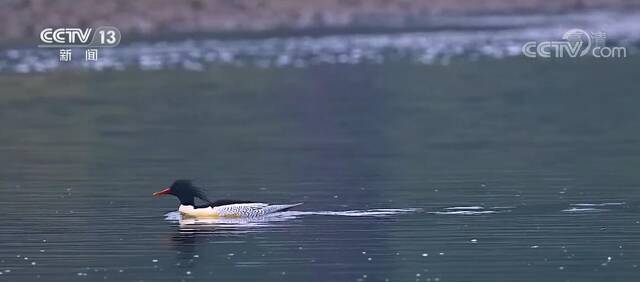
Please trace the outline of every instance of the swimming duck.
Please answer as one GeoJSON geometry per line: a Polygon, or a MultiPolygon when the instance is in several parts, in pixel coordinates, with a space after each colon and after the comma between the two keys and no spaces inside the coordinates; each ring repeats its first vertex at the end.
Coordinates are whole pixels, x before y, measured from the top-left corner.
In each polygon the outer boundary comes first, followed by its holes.
{"type": "Polygon", "coordinates": [[[239,218],[258,217],[289,210],[294,207],[301,205],[303,203],[289,204],[279,204],[275,205],[263,203],[241,200],[219,200],[211,202],[200,188],[195,187],[190,180],[179,179],[173,182],[171,186],[160,191],[153,193],[154,196],[171,195],[176,196],[180,202],[179,212],[183,217],[198,218],[218,218],[222,217],[227,218],[239,218]],[[195,198],[199,198],[206,203],[199,205],[195,205],[195,198]]]}

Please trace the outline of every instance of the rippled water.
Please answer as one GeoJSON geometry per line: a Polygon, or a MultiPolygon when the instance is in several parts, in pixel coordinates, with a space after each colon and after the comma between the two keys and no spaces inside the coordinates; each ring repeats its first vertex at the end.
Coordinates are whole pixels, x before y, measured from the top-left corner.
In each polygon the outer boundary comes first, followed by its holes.
{"type": "Polygon", "coordinates": [[[201,72],[166,71],[76,72],[0,76],[0,157],[0,281],[380,281],[635,281],[640,277],[639,154],[638,107],[637,58],[614,61],[593,60],[549,61],[514,59],[451,62],[448,66],[396,64],[269,69],[220,66],[201,72]],[[170,198],[153,198],[151,194],[177,178],[190,178],[208,191],[210,198],[236,198],[278,203],[305,202],[294,211],[261,220],[186,221],[176,217],[177,200],[170,198]]]}

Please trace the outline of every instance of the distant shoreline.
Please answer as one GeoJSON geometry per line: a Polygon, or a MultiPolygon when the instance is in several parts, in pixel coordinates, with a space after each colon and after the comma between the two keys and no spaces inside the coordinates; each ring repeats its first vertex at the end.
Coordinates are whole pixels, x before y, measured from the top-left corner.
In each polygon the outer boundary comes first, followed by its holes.
{"type": "Polygon", "coordinates": [[[454,58],[476,59],[485,57],[500,58],[523,55],[522,48],[528,42],[545,42],[551,40],[560,40],[567,31],[579,29],[585,33],[605,35],[601,39],[606,45],[625,48],[624,54],[637,54],[636,49],[640,44],[640,37],[634,29],[640,21],[640,10],[620,12],[609,11],[591,12],[576,12],[552,14],[467,16],[433,18],[431,25],[426,27],[389,29],[382,28],[360,29],[356,28],[289,31],[269,31],[249,34],[238,32],[224,34],[208,33],[177,33],[166,35],[144,35],[138,38],[128,35],[120,46],[104,50],[104,59],[99,63],[87,63],[81,60],[67,62],[60,59],[58,50],[47,48],[35,48],[36,44],[29,46],[6,47],[4,52],[0,51],[0,71],[23,73],[53,71],[60,68],[67,69],[123,70],[133,68],[145,70],[176,69],[200,71],[217,64],[224,64],[241,66],[248,65],[266,68],[302,67],[325,64],[379,64],[403,60],[419,64],[446,64],[454,58]]]}
{"type": "Polygon", "coordinates": [[[201,33],[228,35],[238,34],[255,35],[267,33],[289,32],[300,33],[307,31],[324,31],[383,29],[392,30],[426,28],[433,17],[473,15],[548,14],[584,11],[640,9],[640,2],[632,0],[558,0],[551,2],[540,0],[494,0],[474,1],[452,0],[419,0],[389,1],[365,0],[333,0],[311,1],[285,0],[201,0],[179,1],[141,0],[134,1],[122,0],[109,1],[93,0],[9,0],[0,2],[0,41],[2,45],[33,40],[44,27],[95,27],[105,25],[117,26],[126,35],[137,37],[201,33]]]}

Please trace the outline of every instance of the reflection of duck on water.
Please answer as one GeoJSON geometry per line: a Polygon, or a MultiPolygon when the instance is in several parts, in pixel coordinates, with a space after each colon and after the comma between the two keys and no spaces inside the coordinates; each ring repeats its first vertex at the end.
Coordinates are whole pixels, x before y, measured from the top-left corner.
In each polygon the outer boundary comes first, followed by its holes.
{"type": "Polygon", "coordinates": [[[301,205],[303,203],[289,204],[282,204],[276,205],[240,200],[219,200],[212,203],[200,189],[192,185],[191,181],[187,180],[176,180],[170,187],[158,192],[153,193],[155,196],[168,195],[174,195],[179,199],[180,203],[179,212],[185,218],[195,218],[199,219],[210,218],[216,219],[223,218],[252,218],[265,216],[279,212],[286,211],[294,207],[301,205]],[[206,203],[202,205],[195,205],[195,198],[199,198],[206,203]]]}
{"type": "Polygon", "coordinates": [[[214,237],[225,241],[238,235],[239,240],[244,240],[244,236],[248,233],[254,232],[258,229],[266,231],[280,222],[298,218],[293,212],[278,213],[260,217],[246,218],[227,218],[223,217],[217,218],[204,218],[184,217],[178,212],[170,212],[165,215],[167,220],[178,223],[179,227],[174,234],[170,237],[171,244],[178,252],[178,258],[181,259],[183,264],[193,264],[193,255],[197,254],[198,250],[197,246],[204,242],[209,242],[214,237]]]}

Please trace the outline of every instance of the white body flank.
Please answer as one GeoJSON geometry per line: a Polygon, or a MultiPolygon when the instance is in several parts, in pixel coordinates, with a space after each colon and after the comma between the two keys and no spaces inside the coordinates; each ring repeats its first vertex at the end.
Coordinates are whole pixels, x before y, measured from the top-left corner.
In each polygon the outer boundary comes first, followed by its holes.
{"type": "Polygon", "coordinates": [[[238,204],[232,204],[212,207],[196,208],[190,205],[182,205],[178,208],[181,215],[186,217],[207,218],[230,217],[234,218],[243,217],[258,217],[286,210],[296,206],[301,205],[301,203],[294,204],[272,205],[264,203],[242,203],[238,204]]]}

